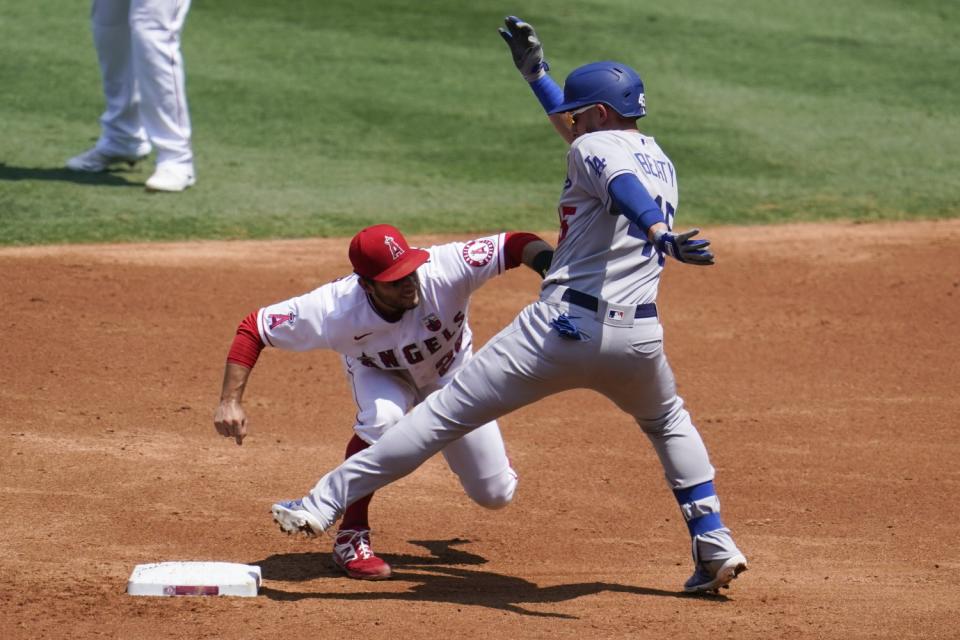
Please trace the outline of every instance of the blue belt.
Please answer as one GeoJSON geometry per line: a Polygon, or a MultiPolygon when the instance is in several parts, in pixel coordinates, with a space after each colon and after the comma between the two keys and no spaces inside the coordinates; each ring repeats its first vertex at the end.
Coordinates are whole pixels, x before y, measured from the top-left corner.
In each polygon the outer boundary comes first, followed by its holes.
{"type": "MultiPolygon", "coordinates": [[[[599,307],[598,299],[590,295],[568,288],[562,295],[561,300],[580,307],[596,312],[599,307]]],[[[657,317],[657,308],[655,303],[644,303],[636,306],[634,318],[648,318],[657,317]]]]}

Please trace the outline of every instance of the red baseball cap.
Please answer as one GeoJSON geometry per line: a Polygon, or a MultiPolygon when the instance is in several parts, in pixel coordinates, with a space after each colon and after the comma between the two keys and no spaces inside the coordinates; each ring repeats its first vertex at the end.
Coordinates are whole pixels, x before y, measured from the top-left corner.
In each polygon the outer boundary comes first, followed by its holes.
{"type": "Polygon", "coordinates": [[[429,259],[429,253],[423,249],[411,248],[399,230],[389,224],[380,224],[365,228],[356,234],[350,243],[349,258],[355,272],[359,275],[376,281],[387,282],[401,279],[413,272],[429,259]]]}

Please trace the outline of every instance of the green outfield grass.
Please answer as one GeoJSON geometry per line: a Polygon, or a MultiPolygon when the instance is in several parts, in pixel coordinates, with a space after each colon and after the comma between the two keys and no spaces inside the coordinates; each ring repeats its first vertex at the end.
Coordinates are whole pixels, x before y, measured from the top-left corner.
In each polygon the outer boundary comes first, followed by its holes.
{"type": "Polygon", "coordinates": [[[663,4],[629,0],[535,0],[518,5],[458,0],[370,0],[350,4],[281,0],[195,0],[183,35],[199,185],[182,195],[150,195],[142,189],[152,167],[83,178],[61,169],[66,158],[93,144],[102,103],[87,0],[6,0],[0,11],[0,244],[203,238],[244,238],[348,235],[364,224],[388,220],[411,232],[554,228],[554,207],[565,173],[565,148],[515,69],[496,31],[505,13],[518,13],[537,26],[557,81],[582,62],[618,58],[638,68],[646,83],[649,114],[641,128],[656,136],[678,167],[681,190],[679,225],[830,219],[896,219],[960,215],[960,4],[946,0],[804,0],[677,0],[663,4]]]}

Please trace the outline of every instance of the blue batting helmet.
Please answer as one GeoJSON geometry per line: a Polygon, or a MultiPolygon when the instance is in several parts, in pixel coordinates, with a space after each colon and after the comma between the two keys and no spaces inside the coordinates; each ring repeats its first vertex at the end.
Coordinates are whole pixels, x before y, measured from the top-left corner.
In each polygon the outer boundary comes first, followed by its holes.
{"type": "Polygon", "coordinates": [[[564,102],[548,112],[552,115],[572,111],[585,106],[601,103],[611,108],[624,117],[644,117],[646,113],[643,82],[637,72],[627,65],[612,61],[604,61],[584,65],[574,70],[567,76],[564,86],[564,102]]]}

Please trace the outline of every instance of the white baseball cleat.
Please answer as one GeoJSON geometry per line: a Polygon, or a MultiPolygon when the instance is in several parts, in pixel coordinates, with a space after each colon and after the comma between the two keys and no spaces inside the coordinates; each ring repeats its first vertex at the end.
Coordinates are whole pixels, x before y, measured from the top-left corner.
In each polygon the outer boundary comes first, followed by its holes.
{"type": "Polygon", "coordinates": [[[192,169],[178,165],[162,164],[157,166],[157,168],[153,175],[146,181],[145,186],[147,191],[158,192],[181,192],[195,184],[196,180],[192,169]]]}
{"type": "Polygon", "coordinates": [[[282,531],[291,534],[301,532],[309,536],[314,536],[322,534],[326,528],[315,516],[308,512],[302,503],[302,499],[297,499],[275,503],[271,508],[274,520],[278,523],[282,531]]]}
{"type": "Polygon", "coordinates": [[[115,155],[110,153],[104,152],[94,147],[66,161],[66,167],[71,170],[80,172],[97,173],[107,171],[113,164],[126,163],[132,168],[135,164],[149,155],[150,149],[148,145],[141,153],[115,155]]]}
{"type": "Polygon", "coordinates": [[[728,558],[698,562],[694,574],[684,583],[684,592],[691,593],[700,593],[713,592],[718,593],[720,588],[728,588],[729,583],[741,573],[748,569],[746,558],[741,553],[728,558]]]}

